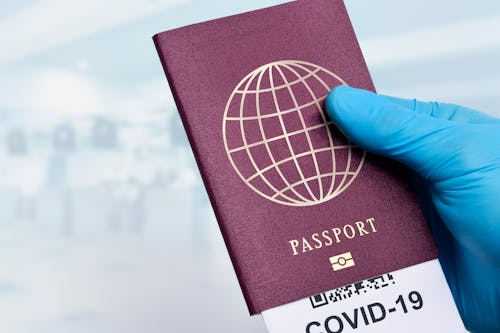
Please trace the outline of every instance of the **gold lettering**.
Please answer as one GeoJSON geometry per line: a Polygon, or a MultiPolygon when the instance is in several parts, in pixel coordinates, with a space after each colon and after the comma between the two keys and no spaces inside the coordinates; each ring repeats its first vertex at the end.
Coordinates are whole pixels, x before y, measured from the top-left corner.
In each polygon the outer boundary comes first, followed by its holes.
{"type": "Polygon", "coordinates": [[[377,231],[374,225],[375,220],[374,218],[370,218],[366,220],[370,225],[372,230],[372,232],[375,232],[373,233],[377,232],[377,231]]]}
{"type": "Polygon", "coordinates": [[[312,251],[313,249],[314,248],[310,245],[306,239],[306,238],[303,237],[302,240],[302,248],[303,246],[302,251],[303,253],[308,251],[312,251]]]}
{"type": "Polygon", "coordinates": [[[293,257],[301,253],[305,253],[326,247],[333,246],[337,243],[344,241],[353,239],[358,236],[363,236],[378,232],[375,226],[375,218],[371,217],[363,221],[358,221],[329,229],[307,235],[305,237],[289,240],[289,244],[292,250],[293,257]]]}
{"type": "Polygon", "coordinates": [[[336,243],[339,243],[340,241],[339,236],[341,232],[341,229],[339,228],[333,228],[332,230],[334,234],[336,241],[336,243]]]}
{"type": "Polygon", "coordinates": [[[332,245],[333,242],[330,236],[329,237],[329,232],[328,230],[324,230],[321,235],[327,240],[324,244],[325,246],[329,246],[332,245]]]}
{"type": "Polygon", "coordinates": [[[316,249],[317,249],[321,248],[323,244],[322,243],[320,239],[319,238],[318,239],[319,235],[318,233],[314,233],[312,236],[313,241],[316,243],[315,248],[316,249]]]}
{"type": "Polygon", "coordinates": [[[366,235],[370,233],[365,230],[364,222],[360,221],[356,222],[355,223],[357,227],[359,232],[360,237],[361,236],[366,235]]]}
{"type": "Polygon", "coordinates": [[[293,254],[294,256],[298,254],[297,249],[296,251],[298,244],[299,246],[299,244],[298,240],[290,240],[289,242],[292,248],[293,254]]]}
{"type": "Polygon", "coordinates": [[[349,239],[351,239],[355,237],[355,230],[350,224],[346,224],[343,228],[343,232],[345,236],[349,239]],[[347,231],[349,229],[351,234],[349,235],[347,231]]]}

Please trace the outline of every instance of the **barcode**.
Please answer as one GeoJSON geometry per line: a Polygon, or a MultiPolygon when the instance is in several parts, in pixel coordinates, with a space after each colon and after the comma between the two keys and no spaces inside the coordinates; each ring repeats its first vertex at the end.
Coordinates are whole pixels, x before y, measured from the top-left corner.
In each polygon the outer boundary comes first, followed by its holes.
{"type": "Polygon", "coordinates": [[[382,275],[352,284],[337,288],[332,291],[319,294],[309,297],[312,307],[315,308],[326,305],[330,303],[334,303],[346,299],[353,297],[355,295],[359,295],[395,284],[395,279],[394,281],[393,275],[389,273],[382,275]]]}

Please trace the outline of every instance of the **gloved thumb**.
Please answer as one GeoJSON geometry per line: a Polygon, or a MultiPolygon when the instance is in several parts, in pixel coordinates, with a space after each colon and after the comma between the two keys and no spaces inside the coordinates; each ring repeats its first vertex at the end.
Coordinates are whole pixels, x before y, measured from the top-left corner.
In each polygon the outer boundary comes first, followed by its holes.
{"type": "Polygon", "coordinates": [[[356,144],[371,152],[398,160],[416,171],[425,178],[432,181],[436,181],[454,175],[442,174],[448,170],[440,167],[452,158],[456,154],[457,142],[461,141],[457,136],[456,127],[467,125],[461,123],[434,117],[424,113],[414,112],[414,107],[410,108],[416,101],[397,99],[346,86],[338,86],[330,92],[325,102],[326,108],[330,117],[340,130],[356,144]]]}

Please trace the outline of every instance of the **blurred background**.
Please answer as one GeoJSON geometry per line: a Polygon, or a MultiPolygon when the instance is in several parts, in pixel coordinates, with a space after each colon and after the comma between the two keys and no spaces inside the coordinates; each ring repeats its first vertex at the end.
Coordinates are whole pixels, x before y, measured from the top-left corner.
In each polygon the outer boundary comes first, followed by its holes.
{"type": "MultiPolygon", "coordinates": [[[[78,1],[56,0],[0,1],[0,331],[12,333],[105,332],[266,332],[261,317],[249,316],[181,124],[151,38],[154,33],[193,23],[285,2],[273,0],[235,1],[229,0],[96,0],[78,1]]],[[[493,0],[468,1],[394,0],[367,1],[345,0],[378,92],[388,94],[464,104],[500,117],[500,2],[493,0]]]]}

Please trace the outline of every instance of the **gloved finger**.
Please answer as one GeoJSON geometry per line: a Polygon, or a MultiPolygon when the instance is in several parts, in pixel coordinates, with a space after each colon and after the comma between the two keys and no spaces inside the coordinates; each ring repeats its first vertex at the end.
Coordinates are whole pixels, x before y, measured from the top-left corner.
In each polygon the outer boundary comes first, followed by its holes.
{"type": "Polygon", "coordinates": [[[454,174],[442,174],[452,172],[453,169],[442,171],[440,167],[454,158],[458,144],[462,140],[459,135],[457,140],[457,127],[466,125],[437,118],[421,113],[416,113],[384,96],[380,96],[368,91],[344,86],[338,86],[328,95],[325,103],[328,114],[343,133],[353,141],[369,151],[398,160],[412,168],[425,178],[431,180],[438,180],[444,177],[452,177],[454,174]]]}
{"type": "Polygon", "coordinates": [[[497,119],[484,113],[463,106],[447,103],[419,101],[415,99],[405,99],[383,95],[378,95],[388,102],[398,104],[414,112],[427,115],[436,118],[450,120],[465,123],[482,123],[496,121],[497,119]]]}

